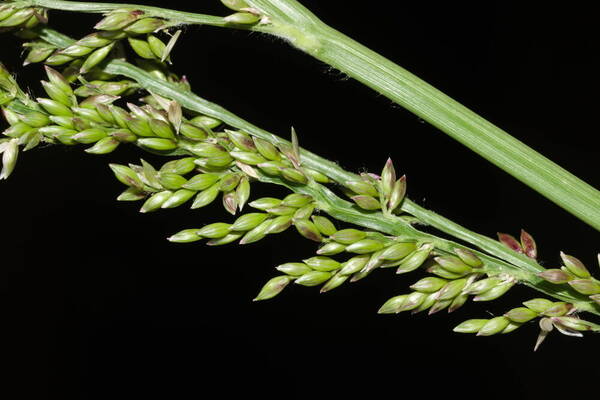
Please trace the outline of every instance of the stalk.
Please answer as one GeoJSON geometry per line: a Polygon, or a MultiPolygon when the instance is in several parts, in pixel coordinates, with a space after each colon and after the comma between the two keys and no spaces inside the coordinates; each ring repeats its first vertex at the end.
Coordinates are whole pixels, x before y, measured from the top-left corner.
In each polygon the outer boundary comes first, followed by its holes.
{"type": "Polygon", "coordinates": [[[254,25],[228,24],[223,18],[137,5],[106,3],[94,3],[53,0],[23,0],[12,3],[22,7],[35,6],[72,11],[91,12],[105,12],[119,8],[136,8],[144,11],[150,16],[158,16],[169,19],[173,23],[204,24],[222,27],[232,27],[269,33],[289,41],[292,45],[354,78],[395,102],[436,127],[594,228],[600,231],[600,192],[531,148],[403,68],[325,24],[295,0],[246,0],[250,5],[268,18],[271,23],[254,25]]]}

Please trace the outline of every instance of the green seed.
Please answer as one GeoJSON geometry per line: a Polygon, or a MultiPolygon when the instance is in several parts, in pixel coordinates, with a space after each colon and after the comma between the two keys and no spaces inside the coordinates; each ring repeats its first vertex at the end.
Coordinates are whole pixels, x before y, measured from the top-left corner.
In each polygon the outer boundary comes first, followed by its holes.
{"type": "Polygon", "coordinates": [[[454,252],[464,263],[471,267],[476,268],[480,267],[484,264],[483,263],[474,253],[467,249],[456,248],[454,252]]]}
{"type": "Polygon", "coordinates": [[[307,219],[311,216],[315,208],[315,204],[311,203],[296,210],[293,216],[293,220],[307,219]]]}
{"type": "Polygon", "coordinates": [[[14,170],[17,161],[19,148],[18,145],[18,139],[12,139],[5,143],[6,143],[3,150],[2,159],[2,169],[0,173],[0,180],[8,178],[14,170]]]}
{"type": "Polygon", "coordinates": [[[227,211],[231,214],[234,215],[236,214],[237,206],[237,199],[235,195],[235,192],[231,191],[232,192],[226,192],[223,194],[222,201],[224,207],[226,211],[227,211]]]}
{"type": "Polygon", "coordinates": [[[237,148],[243,152],[255,152],[256,148],[252,139],[249,135],[243,132],[239,131],[232,131],[226,129],[225,131],[230,139],[237,148]]]}
{"type": "Polygon", "coordinates": [[[189,123],[185,122],[181,124],[179,132],[183,135],[191,139],[198,140],[203,140],[207,138],[207,135],[205,131],[189,123]]]}
{"type": "Polygon", "coordinates": [[[568,282],[575,277],[569,273],[564,271],[560,269],[548,269],[537,274],[537,276],[551,283],[558,284],[562,284],[568,282]]]}
{"type": "Polygon", "coordinates": [[[398,312],[408,311],[413,310],[420,306],[427,296],[426,294],[418,292],[413,292],[408,295],[400,307],[398,312]]]}
{"type": "Polygon", "coordinates": [[[379,201],[373,197],[372,196],[362,195],[352,196],[351,198],[359,207],[363,209],[372,211],[381,209],[381,205],[379,201]]]}
{"type": "Polygon", "coordinates": [[[260,240],[265,237],[267,233],[266,233],[270,226],[273,220],[267,219],[259,225],[247,232],[244,236],[240,241],[240,244],[249,244],[260,240]]]}
{"type": "Polygon", "coordinates": [[[227,23],[245,25],[255,24],[260,20],[260,16],[253,14],[245,12],[238,12],[223,18],[227,23]]]}
{"type": "Polygon", "coordinates": [[[426,245],[421,248],[422,249],[416,251],[404,259],[397,270],[398,274],[402,273],[406,273],[414,270],[418,268],[426,261],[430,254],[434,246],[426,245]]]}
{"type": "Polygon", "coordinates": [[[109,133],[109,137],[110,136],[116,139],[117,141],[127,143],[131,143],[137,141],[137,136],[127,129],[121,129],[117,130],[114,130],[109,133]]]}
{"type": "Polygon", "coordinates": [[[230,191],[236,188],[239,182],[241,177],[240,174],[236,173],[228,173],[221,178],[220,183],[220,190],[226,192],[230,191]]]}
{"type": "Polygon", "coordinates": [[[453,256],[445,256],[441,257],[435,257],[434,260],[445,269],[450,272],[457,274],[464,274],[470,272],[472,268],[463,262],[460,258],[453,256]]]}
{"type": "Polygon", "coordinates": [[[303,263],[286,263],[280,265],[276,267],[277,270],[291,276],[301,276],[312,271],[310,267],[303,263]]]}
{"type": "Polygon", "coordinates": [[[468,299],[468,295],[464,294],[460,294],[454,298],[448,308],[448,312],[450,313],[455,311],[464,305],[468,299]]]}
{"type": "Polygon", "coordinates": [[[495,277],[491,277],[484,279],[480,280],[473,283],[465,289],[465,293],[475,295],[482,294],[503,282],[503,280],[499,278],[495,277]]]}
{"type": "Polygon", "coordinates": [[[354,181],[349,181],[345,182],[344,186],[348,188],[354,192],[360,195],[365,195],[375,197],[379,196],[378,192],[374,185],[369,182],[361,180],[354,181]]]}
{"type": "Polygon", "coordinates": [[[136,188],[129,187],[124,191],[117,197],[117,201],[136,201],[144,199],[146,197],[146,193],[136,188]]]}
{"type": "Polygon", "coordinates": [[[274,198],[269,197],[265,197],[253,201],[248,205],[251,206],[251,207],[265,211],[265,210],[279,206],[281,204],[282,200],[274,198]]]}
{"type": "Polygon", "coordinates": [[[112,49],[115,43],[112,43],[99,49],[90,54],[85,61],[81,67],[80,72],[82,74],[89,72],[90,70],[104,60],[108,55],[112,49]]]}
{"type": "Polygon", "coordinates": [[[292,193],[284,198],[281,204],[284,206],[294,207],[298,208],[303,207],[309,204],[313,200],[312,196],[298,193],[292,193]]]}
{"type": "Polygon", "coordinates": [[[211,203],[215,200],[219,193],[219,187],[217,183],[209,188],[199,193],[196,197],[191,207],[193,209],[201,208],[211,203]]]}
{"type": "Polygon", "coordinates": [[[410,254],[416,250],[416,244],[409,242],[402,242],[400,243],[396,243],[389,246],[385,248],[381,255],[382,259],[390,261],[396,261],[402,259],[410,254]]]}
{"type": "Polygon", "coordinates": [[[170,124],[162,120],[156,119],[151,119],[149,125],[154,134],[159,137],[164,138],[171,139],[175,139],[175,133],[172,128],[170,124]]]}
{"type": "Polygon", "coordinates": [[[578,259],[572,256],[566,254],[560,251],[560,255],[566,268],[573,274],[578,277],[586,279],[591,277],[590,273],[582,262],[578,259]]]}
{"type": "Polygon", "coordinates": [[[250,185],[249,180],[247,176],[243,176],[240,181],[236,189],[236,195],[238,202],[238,207],[240,211],[241,211],[249,198],[250,194],[250,185]]]}
{"type": "Polygon", "coordinates": [[[168,198],[160,207],[164,209],[169,208],[174,208],[179,206],[183,204],[196,194],[196,192],[191,190],[183,189],[179,189],[168,198]]]}
{"type": "Polygon", "coordinates": [[[98,33],[94,33],[86,36],[76,42],[78,45],[93,48],[97,48],[105,46],[111,43],[114,39],[104,37],[98,33]]]}
{"type": "Polygon", "coordinates": [[[59,51],[59,55],[60,54],[75,58],[80,57],[81,57],[90,53],[94,50],[94,48],[80,45],[78,44],[73,44],[59,51]]]}
{"type": "Polygon", "coordinates": [[[306,238],[320,243],[323,239],[320,233],[313,223],[307,219],[298,219],[293,222],[299,233],[306,238]]]}
{"type": "Polygon", "coordinates": [[[435,277],[427,277],[418,281],[414,284],[409,287],[412,289],[421,292],[428,293],[432,293],[440,290],[443,286],[447,284],[447,281],[443,279],[435,277]]]}
{"type": "Polygon", "coordinates": [[[578,292],[585,295],[591,295],[600,294],[600,283],[594,280],[590,279],[575,279],[577,280],[572,280],[567,283],[578,292]]]}
{"type": "Polygon", "coordinates": [[[337,231],[333,223],[327,218],[323,216],[314,216],[314,214],[311,218],[316,227],[319,231],[321,234],[325,235],[330,236],[336,233],[337,231]]]}
{"type": "Polygon", "coordinates": [[[80,107],[72,107],[71,110],[75,112],[80,119],[85,123],[94,122],[102,124],[104,120],[98,113],[95,109],[92,109],[80,107]]]}
{"type": "Polygon", "coordinates": [[[544,316],[553,317],[558,317],[563,316],[573,309],[573,305],[569,303],[563,302],[554,302],[551,307],[547,309],[542,313],[544,316]]]}
{"type": "Polygon", "coordinates": [[[402,202],[405,196],[406,192],[406,178],[407,177],[403,176],[395,182],[391,193],[389,199],[387,206],[388,210],[392,212],[398,208],[402,202]]]}
{"type": "Polygon", "coordinates": [[[38,98],[37,101],[47,112],[55,116],[71,117],[74,115],[69,108],[63,104],[57,101],[49,99],[43,98],[38,98]]]}
{"type": "Polygon", "coordinates": [[[437,293],[436,292],[427,294],[422,303],[417,308],[413,310],[413,313],[416,313],[424,311],[428,309],[433,306],[436,302],[437,293]]]}
{"type": "Polygon", "coordinates": [[[51,122],[46,114],[39,112],[35,111],[31,111],[21,116],[21,121],[27,125],[36,128],[42,127],[50,124],[51,122]]]}
{"type": "Polygon", "coordinates": [[[228,244],[233,242],[237,240],[244,235],[240,232],[232,232],[221,238],[213,239],[209,240],[206,244],[210,246],[216,246],[228,244]]]}
{"type": "Polygon", "coordinates": [[[277,161],[268,161],[270,162],[265,162],[257,165],[258,168],[264,173],[268,175],[275,176],[279,176],[284,166],[281,162],[277,161]]]}
{"type": "MultiPolygon", "coordinates": [[[[164,20],[157,18],[143,18],[126,27],[124,31],[130,34],[137,34],[137,35],[150,33],[162,28],[165,24],[164,20]]],[[[149,38],[155,36],[149,35],[149,38]]],[[[157,55],[158,59],[161,57],[157,55]]],[[[147,41],[150,42],[150,40],[147,41]]]]}
{"type": "Polygon", "coordinates": [[[509,325],[510,321],[508,318],[502,316],[500,317],[496,317],[491,319],[484,324],[480,329],[477,334],[477,336],[488,336],[493,335],[499,333],[505,329],[509,325]]]}
{"type": "Polygon", "coordinates": [[[85,130],[73,135],[72,139],[80,143],[87,144],[94,143],[108,136],[103,129],[95,128],[91,128],[86,130],[85,130]]]}
{"type": "Polygon", "coordinates": [[[524,307],[518,307],[511,310],[504,314],[504,316],[512,321],[512,322],[521,323],[527,322],[537,317],[538,313],[528,308],[524,307]]]}
{"type": "Polygon", "coordinates": [[[465,321],[458,325],[453,329],[454,332],[463,333],[474,333],[479,332],[488,321],[487,319],[472,319],[465,321]]]}
{"type": "Polygon", "coordinates": [[[327,176],[322,173],[315,170],[309,168],[305,168],[304,171],[307,175],[315,181],[319,183],[330,183],[331,181],[327,176]]]}
{"type": "Polygon", "coordinates": [[[128,120],[130,119],[129,113],[122,108],[112,104],[108,106],[108,107],[112,114],[115,121],[119,127],[124,129],[129,128],[128,120]]]}
{"type": "Polygon", "coordinates": [[[217,182],[220,178],[220,174],[210,173],[204,173],[202,174],[198,174],[189,179],[182,187],[191,190],[199,191],[204,190],[208,188],[217,182]]]}
{"type": "Polygon", "coordinates": [[[330,242],[321,247],[317,252],[317,254],[321,255],[325,255],[325,256],[338,254],[342,252],[346,249],[346,246],[338,243],[336,242],[330,242]]]}
{"type": "Polygon", "coordinates": [[[125,185],[140,188],[143,186],[141,181],[135,172],[130,168],[126,166],[118,164],[109,164],[109,166],[118,180],[125,185]]]}
{"type": "Polygon", "coordinates": [[[128,40],[129,43],[134,52],[139,56],[145,59],[155,59],[157,58],[153,52],[148,42],[144,40],[129,37],[128,40]]]}
{"type": "Polygon", "coordinates": [[[399,313],[408,295],[399,295],[389,299],[382,305],[378,311],[379,314],[386,314],[399,313]]]}
{"type": "Polygon", "coordinates": [[[231,227],[231,230],[236,231],[248,231],[254,228],[260,224],[268,218],[268,214],[264,213],[249,213],[239,217],[233,224],[231,227]]]}
{"type": "Polygon", "coordinates": [[[295,283],[301,285],[310,287],[318,285],[326,281],[331,278],[332,274],[330,272],[312,271],[303,275],[294,281],[295,283]]]}
{"type": "Polygon", "coordinates": [[[279,152],[275,146],[268,142],[262,139],[255,137],[252,138],[255,147],[260,154],[267,159],[273,161],[277,161],[281,159],[279,152]]]}
{"type": "Polygon", "coordinates": [[[34,10],[30,8],[23,8],[16,11],[0,21],[0,28],[9,27],[15,27],[20,25],[26,22],[33,14],[34,10]]]}
{"type": "Polygon", "coordinates": [[[341,264],[338,262],[328,257],[319,256],[315,256],[305,260],[303,260],[304,263],[313,269],[317,271],[323,271],[328,272],[336,270],[341,268],[341,264]]]}
{"type": "Polygon", "coordinates": [[[205,226],[199,230],[197,234],[205,238],[211,238],[211,239],[223,237],[228,234],[231,224],[223,223],[219,222],[217,223],[213,223],[205,226]]]}
{"type": "Polygon", "coordinates": [[[473,301],[489,301],[494,300],[500,297],[504,294],[513,286],[515,282],[509,281],[500,284],[480,294],[473,298],[473,301]]]}
{"type": "Polygon", "coordinates": [[[95,25],[95,29],[99,30],[112,31],[119,30],[125,27],[133,22],[138,19],[141,13],[137,11],[125,10],[117,10],[112,12],[95,25]]]}
{"type": "Polygon", "coordinates": [[[266,211],[273,215],[279,215],[277,216],[286,215],[293,215],[297,210],[296,208],[292,207],[288,207],[280,205],[275,207],[269,208],[266,211]]]}
{"type": "Polygon", "coordinates": [[[62,90],[62,88],[55,84],[50,82],[41,81],[42,86],[50,98],[70,108],[73,104],[72,95],[62,90]]]}
{"type": "Polygon", "coordinates": [[[526,307],[537,313],[541,313],[553,306],[553,302],[547,299],[541,298],[535,298],[522,303],[526,306],[526,307]]]}
{"type": "Polygon", "coordinates": [[[335,274],[328,280],[322,288],[321,287],[320,293],[324,293],[334,289],[338,287],[344,283],[348,278],[348,276],[346,275],[335,274]]]}
{"type": "Polygon", "coordinates": [[[197,241],[203,239],[198,233],[201,229],[185,229],[175,234],[168,238],[169,241],[177,243],[188,243],[197,241]]]}
{"type": "Polygon", "coordinates": [[[291,282],[292,278],[286,275],[282,275],[271,279],[264,285],[257,296],[252,301],[257,301],[269,299],[274,297],[277,295],[291,282]]]}
{"type": "Polygon", "coordinates": [[[72,57],[55,52],[46,59],[45,62],[48,65],[56,66],[65,64],[73,60],[73,57],[72,57]]]}
{"type": "Polygon", "coordinates": [[[145,213],[154,211],[160,209],[163,204],[172,196],[173,192],[167,190],[156,193],[149,197],[143,205],[140,210],[141,213],[145,213]]]}
{"type": "Polygon", "coordinates": [[[292,168],[283,168],[281,171],[282,176],[287,180],[290,182],[300,184],[304,184],[308,183],[308,180],[306,176],[301,172],[292,168]]]}
{"type": "Polygon", "coordinates": [[[220,156],[227,151],[221,146],[215,143],[201,142],[202,143],[197,143],[190,147],[189,151],[196,155],[207,158],[220,156]]]}
{"type": "Polygon", "coordinates": [[[202,115],[194,117],[190,121],[190,123],[194,124],[202,128],[202,127],[210,129],[218,128],[217,127],[222,124],[222,121],[216,119],[208,116],[202,115]]]}
{"type": "Polygon", "coordinates": [[[275,234],[280,233],[284,231],[289,228],[292,224],[292,215],[282,215],[284,216],[279,216],[271,220],[271,222],[268,228],[265,233],[268,234],[275,234]]]}
{"type": "MultiPolygon", "coordinates": [[[[14,138],[17,138],[36,129],[22,122],[18,122],[7,129],[2,133],[3,135],[14,138]]],[[[45,134],[46,130],[50,127],[42,127],[39,131],[45,134]]],[[[49,131],[48,134],[52,134],[49,131]]]]}
{"type": "Polygon", "coordinates": [[[467,282],[467,279],[463,278],[461,279],[454,280],[445,284],[443,288],[438,292],[437,300],[449,300],[454,298],[460,294],[462,290],[465,286],[467,282]]]}
{"type": "Polygon", "coordinates": [[[350,275],[358,272],[362,270],[367,264],[370,259],[370,255],[359,255],[352,258],[342,264],[342,268],[339,272],[339,274],[346,275],[350,275]]]}
{"type": "Polygon", "coordinates": [[[366,233],[355,229],[349,228],[350,229],[338,230],[335,234],[331,235],[331,239],[332,239],[339,243],[346,245],[350,245],[363,239],[366,237],[366,233]]]}
{"type": "Polygon", "coordinates": [[[177,143],[171,139],[157,138],[139,138],[138,142],[141,146],[149,148],[154,150],[163,151],[173,150],[173,149],[177,148],[177,143]]]}
{"type": "Polygon", "coordinates": [[[159,175],[159,181],[162,186],[167,189],[172,190],[177,190],[183,187],[183,186],[187,181],[185,178],[178,174],[165,172],[161,172],[159,175]]]}
{"type": "Polygon", "coordinates": [[[380,250],[384,247],[383,243],[379,241],[371,239],[364,239],[347,246],[345,251],[358,254],[365,254],[374,252],[380,250]]]}

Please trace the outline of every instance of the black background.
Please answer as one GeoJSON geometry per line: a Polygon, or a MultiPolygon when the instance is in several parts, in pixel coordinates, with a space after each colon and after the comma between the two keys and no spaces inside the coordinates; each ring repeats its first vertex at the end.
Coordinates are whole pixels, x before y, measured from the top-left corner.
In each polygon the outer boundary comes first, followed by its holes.
{"type": "MultiPolygon", "coordinates": [[[[321,296],[316,288],[290,287],[274,300],[258,303],[250,302],[264,282],[275,275],[274,266],[308,257],[316,249],[292,230],[252,245],[208,248],[201,244],[175,245],[164,240],[171,233],[212,222],[232,220],[218,204],[194,212],[184,208],[143,215],[136,212],[140,205],[114,201],[122,189],[107,167],[107,162],[138,162],[140,152],[124,146],[108,156],[91,156],[74,147],[55,146],[21,154],[15,174],[0,185],[2,204],[2,329],[1,360],[9,370],[2,390],[17,389],[19,399],[230,398],[241,396],[269,399],[396,398],[414,390],[421,396],[457,395],[468,398],[504,398],[511,396],[589,395],[600,376],[597,360],[598,338],[592,335],[579,339],[553,334],[536,354],[532,350],[538,330],[534,322],[509,335],[484,338],[453,333],[451,328],[463,320],[499,314],[538,294],[523,287],[514,288],[504,299],[488,304],[468,304],[454,314],[381,316],[375,312],[387,298],[404,292],[417,276],[397,277],[389,269],[321,296]]],[[[523,227],[536,237],[544,265],[557,265],[560,249],[579,257],[596,273],[597,232],[426,123],[367,88],[283,43],[262,35],[208,27],[188,27],[173,52],[175,71],[187,75],[196,93],[277,134],[287,137],[291,124],[298,130],[301,145],[354,171],[378,171],[390,155],[399,171],[408,175],[410,198],[476,231],[492,236],[498,231],[516,234],[523,227]]],[[[555,6],[539,2],[382,2],[302,1],[326,22],[410,70],[593,185],[600,186],[597,164],[598,37],[592,10],[571,2],[555,6]]],[[[0,37],[1,59],[34,94],[41,95],[39,66],[19,67],[20,42],[7,34],[0,37]]],[[[51,12],[51,25],[76,38],[88,33],[98,16],[51,12]]],[[[223,15],[227,12],[216,2],[183,2],[153,3],[183,10],[223,15]]],[[[253,197],[286,192],[254,184],[253,197]]],[[[143,154],[144,159],[158,162],[158,158],[143,154]]]]}

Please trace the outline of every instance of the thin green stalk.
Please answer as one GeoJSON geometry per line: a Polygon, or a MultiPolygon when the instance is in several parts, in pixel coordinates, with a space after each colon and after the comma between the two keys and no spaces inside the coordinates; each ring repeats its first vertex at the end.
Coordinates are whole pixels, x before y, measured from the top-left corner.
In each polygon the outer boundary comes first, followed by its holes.
{"type": "Polygon", "coordinates": [[[117,8],[130,7],[144,10],[150,15],[168,18],[174,23],[186,23],[236,27],[269,33],[288,40],[292,45],[356,79],[392,100],[438,128],[596,229],[600,231],[600,192],[510,135],[401,67],[323,23],[313,14],[295,0],[246,0],[249,4],[270,18],[271,24],[246,27],[238,25],[228,25],[222,18],[145,6],[102,3],[75,2],[55,0],[21,0],[14,3],[20,6],[36,6],[73,11],[92,12],[104,12],[117,8]]]}
{"type": "MultiPolygon", "coordinates": [[[[553,297],[576,304],[579,309],[597,313],[596,307],[575,292],[549,284],[537,277],[536,273],[543,270],[536,262],[525,256],[512,251],[496,241],[468,230],[461,226],[419,206],[406,198],[401,209],[417,217],[421,221],[477,247],[485,252],[476,252],[485,262],[489,272],[507,273],[533,288],[553,297]]],[[[308,194],[315,198],[320,208],[336,219],[399,237],[424,242],[433,243],[437,249],[451,253],[461,246],[454,242],[421,232],[402,219],[392,215],[385,215],[380,212],[365,212],[356,208],[353,204],[340,198],[324,186],[315,183],[305,186],[291,186],[281,179],[261,175],[262,181],[288,186],[292,190],[308,194]]],[[[289,142],[257,127],[225,109],[190,92],[182,92],[180,88],[168,82],[157,79],[139,68],[121,60],[112,60],[104,67],[105,71],[112,74],[123,75],[136,81],[144,88],[160,95],[177,101],[185,108],[219,119],[229,125],[276,144],[289,144],[289,142]]],[[[324,173],[339,182],[360,179],[357,175],[344,170],[334,163],[303,149],[301,153],[304,165],[324,173]]],[[[73,43],[73,39],[47,28],[43,28],[40,32],[41,38],[57,46],[64,47],[73,43]]]]}
{"type": "Polygon", "coordinates": [[[119,9],[134,9],[144,11],[147,16],[153,16],[160,17],[171,20],[176,23],[185,24],[196,24],[218,26],[223,27],[229,25],[222,17],[195,13],[183,12],[156,7],[133,4],[121,3],[83,2],[73,1],[49,0],[19,0],[12,3],[12,5],[23,8],[28,7],[41,7],[66,11],[73,11],[89,13],[104,13],[119,9]]]}

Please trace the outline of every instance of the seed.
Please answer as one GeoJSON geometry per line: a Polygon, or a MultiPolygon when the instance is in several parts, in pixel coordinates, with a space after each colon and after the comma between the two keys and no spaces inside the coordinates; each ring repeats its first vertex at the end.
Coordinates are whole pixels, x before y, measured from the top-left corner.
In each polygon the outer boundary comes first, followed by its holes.
{"type": "Polygon", "coordinates": [[[332,274],[330,272],[312,271],[303,275],[299,278],[295,280],[295,283],[305,286],[316,286],[326,281],[331,278],[332,274]]]}
{"type": "Polygon", "coordinates": [[[271,279],[264,285],[257,296],[252,301],[257,301],[269,299],[274,297],[280,293],[293,279],[286,275],[282,275],[271,279]]]}

